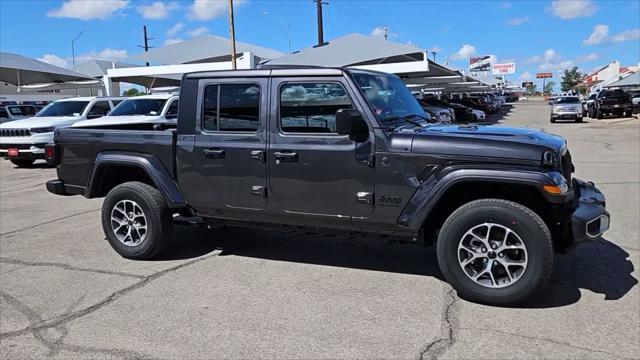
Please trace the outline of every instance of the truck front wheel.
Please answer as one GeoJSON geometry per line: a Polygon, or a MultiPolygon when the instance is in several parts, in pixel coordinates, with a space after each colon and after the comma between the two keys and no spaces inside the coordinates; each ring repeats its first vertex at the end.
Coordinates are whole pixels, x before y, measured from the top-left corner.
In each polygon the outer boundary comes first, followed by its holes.
{"type": "Polygon", "coordinates": [[[142,260],[155,257],[166,247],[171,230],[172,224],[170,211],[161,193],[151,186],[140,182],[127,182],[113,188],[107,195],[102,207],[102,226],[108,241],[115,251],[125,258],[142,260]]]}
{"type": "Polygon", "coordinates": [[[444,223],[437,240],[437,255],[439,266],[445,278],[456,290],[460,296],[471,301],[493,305],[508,306],[522,303],[530,299],[544,288],[551,275],[553,264],[553,246],[549,229],[540,217],[530,209],[517,203],[500,199],[482,199],[467,203],[453,212],[444,223]]]}

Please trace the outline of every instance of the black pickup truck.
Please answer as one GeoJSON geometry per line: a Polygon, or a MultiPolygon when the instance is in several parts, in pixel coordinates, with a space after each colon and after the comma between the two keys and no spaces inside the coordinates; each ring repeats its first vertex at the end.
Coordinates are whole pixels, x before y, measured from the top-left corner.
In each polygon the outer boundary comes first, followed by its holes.
{"type": "Polygon", "coordinates": [[[633,104],[631,99],[631,95],[620,89],[615,89],[611,90],[602,90],[595,96],[594,101],[590,103],[589,112],[589,117],[599,119],[603,118],[606,115],[611,114],[615,116],[620,116],[624,117],[631,116],[633,112],[633,104]]]}
{"type": "Polygon", "coordinates": [[[551,275],[554,253],[565,251],[578,242],[599,238],[610,224],[604,197],[593,184],[572,178],[573,166],[565,139],[539,131],[495,126],[455,126],[431,125],[425,120],[423,110],[398,76],[354,69],[313,68],[294,68],[188,73],[182,79],[177,130],[141,131],[81,128],[59,129],[44,152],[49,163],[57,165],[58,179],[47,182],[48,191],[62,195],[81,194],[88,198],[103,197],[102,225],[109,243],[122,256],[135,259],[151,258],[163,250],[175,219],[180,218],[209,227],[236,226],[323,232],[355,232],[381,234],[437,246],[437,258],[443,274],[462,297],[479,302],[504,305],[523,302],[541,290],[551,275]]]}

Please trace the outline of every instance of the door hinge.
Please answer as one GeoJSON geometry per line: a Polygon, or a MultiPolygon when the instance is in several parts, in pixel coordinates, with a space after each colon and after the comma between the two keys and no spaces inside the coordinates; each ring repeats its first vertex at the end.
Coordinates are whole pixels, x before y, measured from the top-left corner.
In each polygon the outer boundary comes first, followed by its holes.
{"type": "Polygon", "coordinates": [[[357,154],[356,156],[356,160],[369,166],[372,167],[374,166],[374,159],[375,161],[374,155],[370,154],[357,154]]]}
{"type": "Polygon", "coordinates": [[[372,204],[373,196],[373,194],[369,192],[359,192],[355,195],[357,196],[357,201],[361,203],[370,204],[372,204]]]}
{"type": "Polygon", "coordinates": [[[262,197],[266,197],[266,190],[264,186],[252,186],[252,194],[258,196],[262,197]]]}

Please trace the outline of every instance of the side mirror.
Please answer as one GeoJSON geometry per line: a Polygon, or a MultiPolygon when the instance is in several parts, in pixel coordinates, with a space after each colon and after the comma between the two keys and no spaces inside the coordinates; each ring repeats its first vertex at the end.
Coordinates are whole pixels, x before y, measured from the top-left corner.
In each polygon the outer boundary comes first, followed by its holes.
{"type": "Polygon", "coordinates": [[[336,132],[341,135],[348,135],[350,139],[357,142],[361,142],[367,139],[369,132],[368,128],[362,116],[358,110],[354,109],[341,109],[336,112],[336,132]]]}
{"type": "Polygon", "coordinates": [[[88,114],[87,115],[87,119],[94,119],[99,118],[105,115],[98,113],[90,113],[88,114]]]}

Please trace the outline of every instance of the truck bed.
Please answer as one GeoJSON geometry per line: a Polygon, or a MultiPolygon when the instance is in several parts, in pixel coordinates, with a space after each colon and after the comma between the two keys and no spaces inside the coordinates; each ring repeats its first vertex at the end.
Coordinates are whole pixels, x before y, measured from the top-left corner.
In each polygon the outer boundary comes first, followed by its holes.
{"type": "Polygon", "coordinates": [[[54,142],[60,145],[61,163],[57,170],[58,178],[68,185],[85,188],[89,181],[97,157],[101,154],[105,154],[111,151],[118,151],[118,153],[129,152],[133,154],[145,154],[152,155],[161,161],[170,174],[174,174],[175,129],[159,131],[155,130],[143,131],[82,128],[64,128],[56,131],[54,142]]]}

